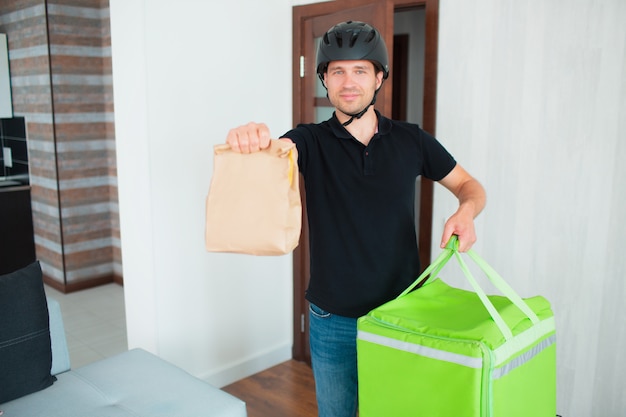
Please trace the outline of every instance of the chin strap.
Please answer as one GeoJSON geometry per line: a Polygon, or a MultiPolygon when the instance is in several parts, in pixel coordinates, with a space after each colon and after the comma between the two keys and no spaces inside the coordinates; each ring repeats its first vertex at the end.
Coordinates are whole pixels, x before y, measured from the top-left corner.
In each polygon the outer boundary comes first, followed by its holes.
{"type": "Polygon", "coordinates": [[[351,117],[349,120],[342,124],[344,127],[350,125],[348,124],[352,123],[355,118],[359,119],[366,113],[370,106],[372,106],[375,104],[377,95],[379,90],[380,90],[380,86],[375,92],[372,100],[370,104],[366,106],[363,110],[357,113],[351,114],[343,113],[351,117]]]}
{"type": "Polygon", "coordinates": [[[351,116],[350,119],[342,124],[344,127],[349,125],[355,118],[358,119],[359,119],[365,114],[368,109],[373,103],[369,105],[366,108],[360,112],[356,114],[348,114],[346,115],[351,116]]]}

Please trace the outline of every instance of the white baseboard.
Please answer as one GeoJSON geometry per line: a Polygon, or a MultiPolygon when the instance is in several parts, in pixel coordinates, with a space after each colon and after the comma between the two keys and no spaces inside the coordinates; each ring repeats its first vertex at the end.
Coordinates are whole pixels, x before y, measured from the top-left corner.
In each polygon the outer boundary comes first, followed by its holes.
{"type": "Polygon", "coordinates": [[[292,348],[290,344],[288,345],[282,345],[259,354],[253,357],[234,363],[200,376],[200,378],[214,386],[220,388],[264,370],[291,359],[292,357],[292,348]]]}

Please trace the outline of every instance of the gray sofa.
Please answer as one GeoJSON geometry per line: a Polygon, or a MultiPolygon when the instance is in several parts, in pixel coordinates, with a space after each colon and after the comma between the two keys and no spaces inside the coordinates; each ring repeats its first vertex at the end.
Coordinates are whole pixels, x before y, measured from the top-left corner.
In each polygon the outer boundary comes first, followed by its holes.
{"type": "Polygon", "coordinates": [[[246,406],[242,401],[216,388],[173,365],[142,349],[134,349],[71,371],[69,357],[59,302],[48,298],[48,306],[52,355],[52,373],[57,379],[51,386],[0,405],[4,417],[98,417],[137,416],[156,417],[160,416],[175,417],[246,417],[246,406]]]}

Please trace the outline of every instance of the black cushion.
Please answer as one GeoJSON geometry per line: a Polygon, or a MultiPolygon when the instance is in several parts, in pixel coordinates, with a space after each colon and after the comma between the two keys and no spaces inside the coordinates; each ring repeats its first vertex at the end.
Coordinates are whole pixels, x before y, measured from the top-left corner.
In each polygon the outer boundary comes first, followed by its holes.
{"type": "Polygon", "coordinates": [[[50,373],[52,360],[47,302],[43,286],[42,273],[39,262],[34,262],[28,266],[12,273],[0,276],[0,404],[43,389],[52,385],[54,379],[50,373]]]}

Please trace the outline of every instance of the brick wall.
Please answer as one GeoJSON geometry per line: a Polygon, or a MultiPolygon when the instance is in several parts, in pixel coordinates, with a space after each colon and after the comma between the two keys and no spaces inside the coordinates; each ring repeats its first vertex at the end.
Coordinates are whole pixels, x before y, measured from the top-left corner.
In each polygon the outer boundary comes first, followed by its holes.
{"type": "Polygon", "coordinates": [[[109,17],[108,0],[3,0],[0,6],[0,31],[8,35],[14,115],[25,117],[27,127],[32,203],[36,251],[48,283],[66,292],[115,280],[121,281],[122,269],[117,192],[109,17]]]}

